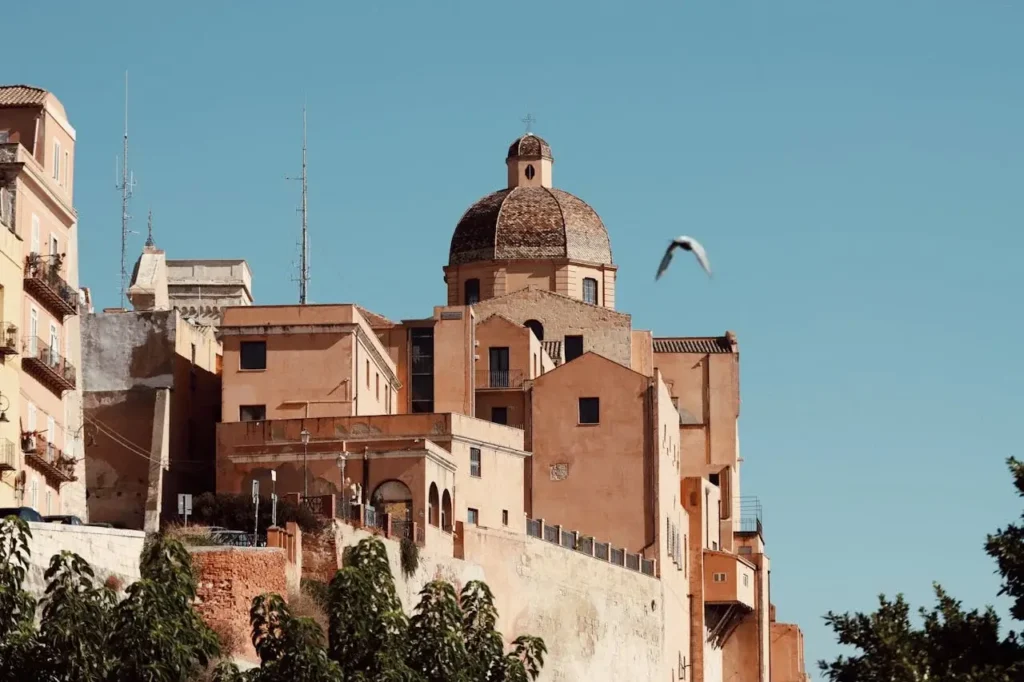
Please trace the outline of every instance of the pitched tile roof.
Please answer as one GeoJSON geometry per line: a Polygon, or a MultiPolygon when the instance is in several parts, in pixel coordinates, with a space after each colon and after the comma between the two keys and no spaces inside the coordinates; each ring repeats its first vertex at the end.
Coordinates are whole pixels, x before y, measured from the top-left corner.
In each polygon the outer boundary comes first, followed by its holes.
{"type": "Polygon", "coordinates": [[[553,340],[551,341],[546,340],[541,342],[542,347],[549,356],[554,362],[556,366],[560,365],[562,360],[562,342],[553,340]]]}
{"type": "Polygon", "coordinates": [[[355,307],[360,313],[371,327],[391,327],[396,326],[396,323],[385,317],[356,304],[355,307]]]}
{"type": "Polygon", "coordinates": [[[735,352],[735,337],[728,333],[724,336],[718,337],[692,337],[670,338],[653,338],[653,352],[658,353],[696,353],[700,354],[719,353],[730,353],[735,352]]]}
{"type": "Polygon", "coordinates": [[[48,94],[46,90],[25,85],[11,85],[9,86],[0,86],[0,107],[37,106],[44,106],[46,98],[48,94]]]}
{"type": "Polygon", "coordinates": [[[479,200],[465,212],[455,229],[450,246],[449,265],[458,265],[478,261],[497,260],[564,258],[603,264],[613,264],[609,236],[600,216],[586,202],[563,190],[544,187],[516,187],[495,192],[479,200]]]}

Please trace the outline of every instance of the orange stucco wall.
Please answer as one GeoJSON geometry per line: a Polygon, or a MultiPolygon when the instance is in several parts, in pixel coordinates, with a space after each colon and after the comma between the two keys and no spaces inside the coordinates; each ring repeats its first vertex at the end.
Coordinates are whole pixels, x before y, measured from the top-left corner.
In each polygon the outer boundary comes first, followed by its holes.
{"type": "Polygon", "coordinates": [[[533,516],[563,527],[605,539],[632,552],[642,552],[654,539],[654,518],[648,502],[653,498],[654,479],[652,470],[653,424],[648,420],[649,379],[594,353],[589,353],[546,374],[535,381],[532,393],[532,488],[533,516]],[[579,424],[579,402],[580,397],[597,397],[600,401],[600,424],[579,424]]]}

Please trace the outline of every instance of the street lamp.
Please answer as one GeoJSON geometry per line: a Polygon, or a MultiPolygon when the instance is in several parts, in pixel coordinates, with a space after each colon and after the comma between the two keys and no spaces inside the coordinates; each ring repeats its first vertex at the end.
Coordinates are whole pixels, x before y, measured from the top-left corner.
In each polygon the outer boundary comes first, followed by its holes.
{"type": "Polygon", "coordinates": [[[337,464],[340,470],[340,484],[339,489],[341,494],[343,515],[344,521],[349,522],[349,492],[346,486],[345,468],[346,466],[346,454],[344,450],[338,455],[337,464]]]}
{"type": "Polygon", "coordinates": [[[300,433],[303,446],[303,498],[305,499],[308,495],[308,479],[307,466],[308,444],[311,435],[309,431],[304,428],[300,433]]]}

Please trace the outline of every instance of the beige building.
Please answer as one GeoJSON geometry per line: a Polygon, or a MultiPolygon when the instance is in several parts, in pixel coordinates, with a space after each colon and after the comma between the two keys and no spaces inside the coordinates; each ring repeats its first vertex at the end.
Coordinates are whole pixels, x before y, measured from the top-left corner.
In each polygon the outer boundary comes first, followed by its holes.
{"type": "Polygon", "coordinates": [[[78,224],[73,202],[76,133],[57,97],[43,90],[27,86],[1,86],[0,99],[0,209],[6,229],[3,246],[4,377],[0,382],[5,404],[16,419],[2,425],[18,432],[0,436],[0,461],[16,460],[4,474],[5,494],[13,483],[13,501],[34,508],[44,515],[73,514],[86,517],[82,439],[80,351],[79,347],[81,296],[78,286],[78,224]],[[4,457],[6,439],[17,443],[15,458],[4,457]],[[7,285],[16,269],[22,269],[22,286],[7,285]]]}
{"type": "Polygon", "coordinates": [[[632,327],[630,315],[614,308],[617,274],[607,230],[593,207],[553,185],[553,154],[544,139],[528,134],[512,143],[505,158],[506,187],[474,203],[456,224],[444,273],[448,301],[425,318],[396,322],[352,304],[227,308],[219,333],[224,343],[223,420],[217,431],[217,488],[224,492],[246,492],[255,479],[265,491],[275,470],[279,494],[307,494],[318,509],[392,537],[413,538],[430,555],[480,566],[496,596],[503,633],[541,633],[551,653],[541,679],[656,679],[707,682],[806,682],[800,628],[776,622],[770,595],[770,567],[758,499],[741,494],[739,441],[739,350],[735,335],[663,338],[632,327]],[[565,553],[540,559],[553,546],[565,553]]]}

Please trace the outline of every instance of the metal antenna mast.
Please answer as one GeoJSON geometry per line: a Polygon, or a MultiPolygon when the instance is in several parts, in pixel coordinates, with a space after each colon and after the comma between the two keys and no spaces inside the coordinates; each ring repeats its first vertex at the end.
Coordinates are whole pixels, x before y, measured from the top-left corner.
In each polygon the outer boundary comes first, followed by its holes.
{"type": "Polygon", "coordinates": [[[303,110],[303,135],[302,158],[302,171],[301,178],[287,178],[293,180],[301,180],[302,201],[300,210],[302,215],[301,238],[301,247],[299,274],[299,302],[301,306],[307,303],[309,276],[309,250],[307,208],[307,139],[306,106],[304,101],[303,110]]]}
{"type": "Polygon", "coordinates": [[[123,146],[123,160],[120,180],[115,185],[116,189],[120,190],[122,195],[121,244],[120,291],[121,307],[127,307],[127,243],[129,231],[128,226],[131,217],[128,212],[129,200],[132,196],[135,185],[134,174],[128,170],[128,72],[125,71],[125,108],[123,146]]]}

